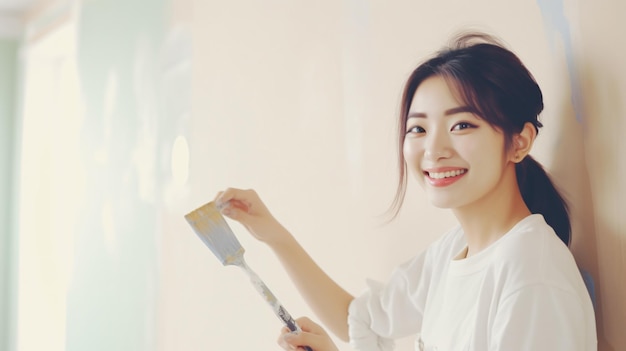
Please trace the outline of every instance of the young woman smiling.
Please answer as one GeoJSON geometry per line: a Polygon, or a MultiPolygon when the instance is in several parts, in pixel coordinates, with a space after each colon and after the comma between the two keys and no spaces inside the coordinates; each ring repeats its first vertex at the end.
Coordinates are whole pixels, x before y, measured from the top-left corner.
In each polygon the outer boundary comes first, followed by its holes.
{"type": "MultiPolygon", "coordinates": [[[[371,285],[363,295],[354,297],[331,280],[314,262],[292,236],[271,214],[253,190],[227,189],[217,195],[216,201],[223,206],[223,214],[243,224],[255,237],[269,245],[278,256],[301,293],[327,328],[359,350],[392,350],[394,338],[416,334],[415,350],[503,350],[589,351],[597,349],[594,311],[589,295],[573,257],[567,247],[570,240],[570,223],[566,205],[544,170],[529,154],[541,124],[537,118],[543,108],[541,91],[530,73],[513,53],[486,34],[463,35],[451,45],[417,67],[408,79],[404,89],[400,116],[399,153],[400,177],[392,212],[397,213],[404,199],[408,175],[415,177],[434,206],[451,209],[460,223],[413,259],[397,268],[385,286],[371,285]]],[[[295,334],[283,329],[278,343],[287,350],[307,345],[318,351],[331,351],[337,349],[323,328],[306,318],[300,318],[303,332],[295,334]]]]}

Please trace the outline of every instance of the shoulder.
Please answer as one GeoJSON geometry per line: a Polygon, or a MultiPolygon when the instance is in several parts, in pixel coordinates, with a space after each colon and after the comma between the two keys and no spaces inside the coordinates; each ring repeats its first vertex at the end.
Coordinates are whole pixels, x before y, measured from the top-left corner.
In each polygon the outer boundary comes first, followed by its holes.
{"type": "Polygon", "coordinates": [[[567,290],[576,291],[580,279],[580,274],[574,259],[569,249],[557,236],[541,215],[534,214],[521,221],[503,237],[495,248],[492,262],[494,273],[500,278],[506,280],[508,288],[515,290],[526,286],[539,285],[567,290]]]}
{"type": "Polygon", "coordinates": [[[577,340],[574,347],[554,347],[546,349],[580,349],[581,345],[587,345],[595,343],[595,321],[592,303],[573,256],[568,248],[557,236],[541,215],[532,215],[521,222],[507,234],[496,248],[491,265],[491,271],[493,287],[499,298],[498,313],[501,318],[505,318],[512,329],[511,333],[501,335],[523,335],[516,332],[525,328],[538,336],[544,331],[551,331],[543,339],[561,343],[566,339],[577,340]],[[565,333],[573,333],[555,338],[553,325],[571,326],[559,329],[565,333]],[[535,325],[537,328],[527,329],[527,325],[535,325]]]}

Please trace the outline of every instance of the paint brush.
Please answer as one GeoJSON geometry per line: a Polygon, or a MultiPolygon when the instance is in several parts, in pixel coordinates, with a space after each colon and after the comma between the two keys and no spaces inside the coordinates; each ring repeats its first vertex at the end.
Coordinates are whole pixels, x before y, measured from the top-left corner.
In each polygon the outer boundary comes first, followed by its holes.
{"type": "MultiPolygon", "coordinates": [[[[247,264],[244,259],[244,249],[223,217],[214,202],[210,202],[185,215],[185,218],[195,232],[204,243],[221,262],[224,266],[231,265],[238,266],[246,272],[254,286],[272,308],[275,313],[285,324],[292,332],[301,330],[295,321],[261,279],[247,264]]],[[[313,351],[310,347],[306,346],[304,350],[313,351]]]]}

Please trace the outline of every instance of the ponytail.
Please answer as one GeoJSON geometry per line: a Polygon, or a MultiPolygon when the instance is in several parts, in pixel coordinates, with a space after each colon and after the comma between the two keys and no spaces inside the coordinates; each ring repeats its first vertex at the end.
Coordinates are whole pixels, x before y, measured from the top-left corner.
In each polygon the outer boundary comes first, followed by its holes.
{"type": "Polygon", "coordinates": [[[542,214],[549,225],[553,228],[557,235],[565,244],[569,246],[571,234],[571,227],[568,210],[568,205],[557,189],[544,169],[535,159],[528,155],[521,162],[516,165],[516,172],[519,188],[523,198],[527,206],[532,213],[542,214]]]}

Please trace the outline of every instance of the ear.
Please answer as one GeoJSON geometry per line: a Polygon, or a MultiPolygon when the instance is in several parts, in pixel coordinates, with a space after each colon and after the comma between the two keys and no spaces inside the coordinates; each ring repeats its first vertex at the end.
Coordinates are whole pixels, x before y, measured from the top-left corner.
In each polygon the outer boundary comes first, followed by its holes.
{"type": "Polygon", "coordinates": [[[529,154],[537,134],[537,130],[533,124],[528,121],[524,126],[521,132],[513,136],[513,141],[510,154],[510,160],[515,163],[519,163],[529,154]]]}

